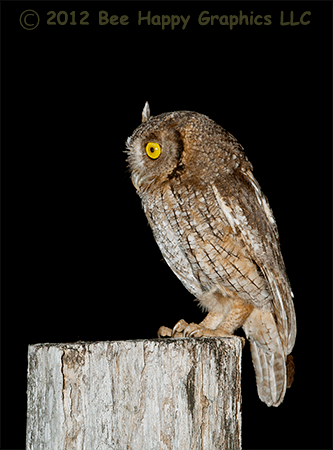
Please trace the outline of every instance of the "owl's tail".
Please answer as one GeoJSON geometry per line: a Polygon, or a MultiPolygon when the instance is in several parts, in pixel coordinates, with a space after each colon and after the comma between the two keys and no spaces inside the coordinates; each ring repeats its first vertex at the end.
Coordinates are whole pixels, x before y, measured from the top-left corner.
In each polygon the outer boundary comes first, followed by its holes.
{"type": "Polygon", "coordinates": [[[259,398],[269,406],[279,406],[284,398],[286,390],[286,369],[285,358],[281,344],[281,351],[277,351],[271,352],[264,349],[255,341],[250,342],[251,348],[252,359],[255,371],[257,387],[259,398]]]}
{"type": "Polygon", "coordinates": [[[286,357],[278,331],[274,318],[271,312],[254,309],[243,326],[245,332],[250,342],[252,359],[255,371],[257,387],[259,398],[269,406],[279,406],[283,400],[286,392],[287,380],[286,357]]]}

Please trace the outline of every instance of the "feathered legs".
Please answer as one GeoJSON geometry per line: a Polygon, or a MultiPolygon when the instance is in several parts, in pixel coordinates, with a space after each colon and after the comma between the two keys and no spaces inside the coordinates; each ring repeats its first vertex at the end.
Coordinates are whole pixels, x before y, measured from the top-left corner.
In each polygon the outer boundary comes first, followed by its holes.
{"type": "Polygon", "coordinates": [[[253,306],[244,302],[243,300],[236,298],[233,302],[233,306],[226,317],[224,313],[211,311],[200,324],[191,323],[189,324],[183,319],[177,322],[173,329],[162,326],[158,331],[158,336],[161,337],[203,337],[201,336],[212,337],[214,336],[219,337],[233,335],[234,331],[242,325],[253,310],[253,306]]]}

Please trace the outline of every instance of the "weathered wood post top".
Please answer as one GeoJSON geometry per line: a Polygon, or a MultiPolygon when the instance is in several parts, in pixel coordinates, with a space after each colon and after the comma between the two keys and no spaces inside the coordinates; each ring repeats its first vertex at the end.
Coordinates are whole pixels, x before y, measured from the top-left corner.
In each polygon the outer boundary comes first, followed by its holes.
{"type": "Polygon", "coordinates": [[[161,450],[200,450],[241,449],[241,361],[242,343],[239,337],[216,338],[161,339],[101,342],[83,342],[60,344],[42,344],[30,345],[28,351],[28,372],[26,450],[33,450],[161,450]]]}

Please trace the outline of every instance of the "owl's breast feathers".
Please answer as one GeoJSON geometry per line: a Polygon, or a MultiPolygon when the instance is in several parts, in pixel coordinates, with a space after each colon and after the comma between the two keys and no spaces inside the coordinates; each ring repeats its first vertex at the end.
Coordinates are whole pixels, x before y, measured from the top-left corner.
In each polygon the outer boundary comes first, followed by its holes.
{"type": "Polygon", "coordinates": [[[275,317],[285,354],[289,354],[295,342],[296,324],[291,291],[280,250],[276,224],[268,202],[248,167],[248,170],[238,170],[215,179],[213,183],[205,183],[204,178],[192,177],[175,177],[147,195],[142,200],[145,212],[154,233],[155,238],[167,263],[189,291],[199,299],[213,287],[218,287],[222,294],[227,297],[235,293],[241,298],[257,307],[272,311],[275,317]]]}

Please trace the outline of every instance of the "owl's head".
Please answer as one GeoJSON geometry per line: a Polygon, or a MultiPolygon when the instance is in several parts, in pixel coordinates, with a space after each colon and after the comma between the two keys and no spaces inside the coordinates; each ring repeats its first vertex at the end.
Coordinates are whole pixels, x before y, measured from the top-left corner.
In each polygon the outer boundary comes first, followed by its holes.
{"type": "Polygon", "coordinates": [[[162,182],[167,180],[170,175],[177,169],[181,170],[182,166],[182,157],[184,150],[184,143],[181,135],[176,126],[180,123],[171,115],[174,113],[166,113],[155,117],[151,117],[148,103],[147,101],[142,113],[142,123],[127,140],[126,145],[128,152],[128,160],[132,181],[135,187],[139,191],[146,191],[153,184],[162,182]]]}
{"type": "Polygon", "coordinates": [[[142,113],[142,123],[127,140],[126,144],[132,181],[138,193],[142,193],[157,185],[167,182],[175,178],[189,174],[194,178],[198,173],[203,177],[211,178],[214,174],[218,176],[222,170],[232,166],[237,167],[237,160],[242,159],[243,155],[242,147],[233,136],[206,116],[195,112],[187,111],[178,111],[162,114],[154,117],[150,115],[150,109],[147,101],[142,113]]]}

